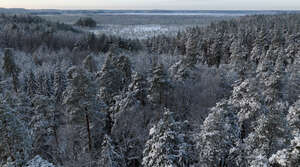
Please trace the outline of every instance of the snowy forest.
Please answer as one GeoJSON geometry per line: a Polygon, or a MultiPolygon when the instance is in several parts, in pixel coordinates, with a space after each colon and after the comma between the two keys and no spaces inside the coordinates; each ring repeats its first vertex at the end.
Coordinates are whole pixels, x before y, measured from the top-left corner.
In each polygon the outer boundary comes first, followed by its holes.
{"type": "Polygon", "coordinates": [[[215,21],[204,26],[192,26],[179,31],[173,36],[161,34],[144,38],[129,38],[108,34],[97,34],[85,31],[77,25],[51,21],[39,16],[18,14],[0,14],[0,167],[7,167],[300,167],[300,14],[250,15],[215,21]]]}

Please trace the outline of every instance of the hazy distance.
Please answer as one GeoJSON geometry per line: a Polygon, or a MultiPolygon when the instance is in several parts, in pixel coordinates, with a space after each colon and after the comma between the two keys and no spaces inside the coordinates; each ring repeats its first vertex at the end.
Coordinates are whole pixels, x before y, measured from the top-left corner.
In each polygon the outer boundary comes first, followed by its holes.
{"type": "Polygon", "coordinates": [[[113,9],[122,9],[145,10],[156,9],[179,10],[300,10],[300,1],[298,0],[237,0],[108,0],[54,0],[0,0],[0,7],[9,8],[16,8],[39,9],[113,9]]]}

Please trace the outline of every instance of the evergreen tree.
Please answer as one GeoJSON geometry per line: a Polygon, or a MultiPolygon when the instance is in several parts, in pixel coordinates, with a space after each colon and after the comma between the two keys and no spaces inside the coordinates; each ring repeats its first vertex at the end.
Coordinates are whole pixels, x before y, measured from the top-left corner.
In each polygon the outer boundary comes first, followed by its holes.
{"type": "Polygon", "coordinates": [[[300,100],[298,100],[294,105],[290,106],[288,116],[287,114],[287,118],[289,125],[291,128],[293,135],[295,136],[299,134],[300,134],[300,100]]]}
{"type": "Polygon", "coordinates": [[[188,32],[188,37],[185,46],[186,50],[186,54],[184,58],[183,59],[184,64],[187,66],[193,66],[197,63],[197,59],[199,55],[198,50],[198,38],[196,33],[194,32],[188,32]]]}
{"type": "Polygon", "coordinates": [[[131,84],[129,86],[129,91],[133,92],[135,97],[143,104],[141,105],[145,105],[146,101],[146,95],[147,91],[146,90],[147,82],[143,76],[137,73],[136,72],[133,76],[133,78],[131,84]]]}
{"type": "Polygon", "coordinates": [[[255,127],[253,132],[245,139],[246,147],[247,145],[246,152],[247,150],[248,160],[249,164],[255,162],[258,158],[262,156],[268,159],[271,155],[275,153],[279,150],[285,148],[288,144],[290,137],[290,133],[287,121],[284,114],[286,112],[287,108],[286,104],[282,103],[283,102],[279,102],[271,108],[267,108],[267,113],[260,116],[257,122],[257,126],[255,127]]]}
{"type": "Polygon", "coordinates": [[[222,48],[223,43],[222,38],[223,38],[221,33],[217,33],[217,35],[212,41],[212,45],[211,43],[209,50],[210,54],[211,55],[207,57],[207,63],[209,66],[216,65],[218,68],[221,62],[221,58],[223,54],[222,48]]]}
{"type": "MultiPolygon", "coordinates": [[[[104,127],[103,118],[105,118],[104,113],[99,112],[104,108],[101,103],[97,99],[96,95],[97,91],[95,83],[91,79],[88,73],[83,69],[79,67],[72,67],[68,70],[69,84],[64,94],[64,99],[63,103],[66,108],[67,114],[69,118],[68,122],[71,126],[75,128],[75,133],[80,133],[80,137],[75,139],[75,143],[79,144],[80,149],[87,148],[88,152],[91,152],[94,147],[98,144],[97,140],[101,139],[101,136],[103,132],[101,127],[104,127]],[[86,141],[81,146],[82,141],[86,141]],[[81,129],[85,129],[83,133],[81,129]]],[[[79,157],[75,155],[75,157],[79,157]]]]}
{"type": "Polygon", "coordinates": [[[12,50],[10,49],[5,49],[4,53],[3,62],[3,69],[6,74],[7,75],[12,77],[12,81],[13,87],[15,92],[18,92],[18,87],[19,81],[18,77],[20,72],[20,69],[16,64],[14,60],[12,50]]]}
{"type": "Polygon", "coordinates": [[[253,126],[255,126],[255,122],[258,118],[261,115],[266,113],[266,108],[263,104],[263,97],[262,99],[258,86],[257,88],[258,82],[254,79],[246,79],[246,80],[240,83],[236,86],[233,88],[233,92],[231,98],[230,96],[229,102],[234,108],[234,109],[237,113],[241,130],[241,139],[243,139],[247,137],[253,130],[253,126]]]}
{"type": "Polygon", "coordinates": [[[59,65],[56,65],[54,76],[54,84],[53,82],[54,88],[54,96],[56,100],[56,104],[62,104],[63,92],[66,88],[66,80],[65,76],[62,71],[61,69],[61,65],[57,64],[59,65]]]}
{"type": "Polygon", "coordinates": [[[271,165],[277,167],[295,167],[300,166],[300,137],[298,136],[291,141],[291,145],[286,149],[281,150],[274,154],[272,156],[269,160],[271,165]]]}
{"type": "Polygon", "coordinates": [[[98,162],[97,165],[103,167],[125,167],[126,165],[125,159],[124,158],[122,154],[117,151],[111,139],[108,135],[105,135],[102,146],[100,157],[98,162]]]}
{"type": "Polygon", "coordinates": [[[117,59],[113,62],[117,69],[121,72],[121,76],[120,76],[122,81],[121,86],[122,84],[122,88],[127,88],[129,84],[131,81],[132,72],[131,67],[131,63],[128,57],[126,56],[119,56],[121,57],[117,57],[117,59]]]}
{"type": "Polygon", "coordinates": [[[30,157],[32,148],[32,141],[29,128],[28,127],[21,119],[21,117],[18,112],[14,110],[7,105],[5,100],[1,96],[0,107],[0,132],[1,130],[0,137],[0,159],[1,161],[5,161],[9,159],[10,158],[15,164],[19,166],[23,165],[26,161],[30,157]]]}
{"type": "Polygon", "coordinates": [[[166,109],[163,118],[159,121],[157,125],[150,129],[150,138],[146,143],[143,155],[143,160],[142,165],[145,167],[159,167],[163,166],[182,167],[186,167],[192,165],[193,162],[191,158],[190,150],[191,144],[186,134],[188,131],[187,126],[187,122],[178,122],[174,120],[173,113],[166,109]]]}
{"type": "Polygon", "coordinates": [[[300,79],[300,53],[299,53],[293,58],[295,58],[293,64],[291,64],[291,70],[288,83],[286,84],[288,85],[286,89],[288,89],[288,91],[286,92],[289,96],[289,101],[295,102],[294,101],[299,97],[300,93],[300,85],[299,87],[300,79]]]}
{"type": "Polygon", "coordinates": [[[53,164],[45,160],[38,155],[34,157],[34,158],[27,162],[25,166],[28,167],[55,167],[53,164]]]}
{"type": "Polygon", "coordinates": [[[171,85],[164,71],[164,68],[162,64],[157,64],[153,69],[153,73],[152,71],[153,76],[150,81],[150,88],[148,97],[153,104],[167,105],[167,101],[169,96],[170,96],[171,85]]]}
{"type": "Polygon", "coordinates": [[[98,78],[98,79],[100,83],[100,91],[99,95],[102,100],[108,105],[110,105],[114,103],[114,101],[113,97],[117,95],[122,89],[122,82],[121,71],[114,65],[115,57],[112,53],[110,54],[109,54],[102,69],[99,77],[98,78]]]}
{"type": "Polygon", "coordinates": [[[27,95],[30,97],[32,97],[37,94],[38,85],[37,84],[34,73],[32,72],[34,71],[30,71],[28,80],[27,81],[27,95]]]}
{"type": "Polygon", "coordinates": [[[51,82],[50,77],[47,76],[45,72],[39,72],[37,75],[37,87],[38,85],[37,91],[39,95],[42,95],[50,97],[52,94],[51,82]]]}
{"type": "Polygon", "coordinates": [[[93,57],[92,55],[88,55],[83,61],[84,68],[89,72],[94,73],[92,72],[97,72],[97,66],[96,62],[93,57]]]}
{"type": "Polygon", "coordinates": [[[239,140],[240,136],[240,131],[238,123],[238,119],[236,115],[233,110],[231,105],[228,105],[226,101],[221,101],[223,102],[217,103],[216,107],[212,108],[211,112],[205,120],[202,127],[197,144],[198,148],[200,152],[200,164],[205,164],[208,166],[218,166],[223,167],[228,166],[232,166],[233,164],[229,158],[230,153],[230,149],[234,148],[239,140]]]}
{"type": "Polygon", "coordinates": [[[242,78],[245,78],[246,73],[245,75],[247,68],[247,64],[250,62],[247,62],[247,55],[246,48],[243,46],[241,40],[243,39],[237,39],[233,41],[230,48],[231,56],[230,55],[231,62],[234,66],[234,68],[242,78]]]}
{"type": "Polygon", "coordinates": [[[49,160],[56,161],[57,163],[57,158],[58,158],[56,154],[58,151],[57,134],[55,133],[56,127],[58,123],[56,119],[55,118],[56,116],[54,102],[52,98],[51,100],[48,96],[38,95],[33,98],[32,103],[34,107],[34,114],[32,118],[32,120],[30,124],[32,130],[33,144],[34,149],[33,150],[34,154],[40,155],[41,156],[49,160]]]}

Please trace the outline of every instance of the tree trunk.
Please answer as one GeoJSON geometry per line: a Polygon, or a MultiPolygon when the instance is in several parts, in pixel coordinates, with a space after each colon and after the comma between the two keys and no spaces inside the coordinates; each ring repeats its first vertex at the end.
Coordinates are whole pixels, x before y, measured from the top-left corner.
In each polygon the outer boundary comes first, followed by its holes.
{"type": "Polygon", "coordinates": [[[13,87],[15,92],[18,93],[18,79],[16,75],[13,75],[12,80],[13,78],[13,87]]]}
{"type": "Polygon", "coordinates": [[[113,121],[111,117],[109,112],[108,111],[106,118],[106,123],[105,127],[106,125],[105,130],[108,135],[111,135],[111,133],[113,125],[113,121]]]}
{"type": "Polygon", "coordinates": [[[89,117],[87,113],[86,114],[86,125],[88,136],[88,143],[89,153],[91,151],[92,147],[92,142],[91,139],[92,141],[91,137],[90,126],[89,117]]]}

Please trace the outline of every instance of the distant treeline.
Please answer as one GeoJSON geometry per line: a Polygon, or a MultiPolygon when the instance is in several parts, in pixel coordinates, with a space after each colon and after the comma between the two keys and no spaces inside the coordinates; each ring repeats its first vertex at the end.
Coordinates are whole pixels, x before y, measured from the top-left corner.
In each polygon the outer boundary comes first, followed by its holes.
{"type": "Polygon", "coordinates": [[[69,25],[63,23],[47,21],[37,16],[21,15],[6,15],[2,14],[0,17],[0,48],[13,48],[18,50],[22,50],[28,52],[33,52],[41,46],[46,47],[50,50],[55,50],[66,49],[73,50],[75,47],[79,50],[88,50],[94,52],[107,52],[112,45],[115,45],[122,49],[127,50],[137,50],[141,47],[139,41],[137,40],[122,39],[118,37],[110,35],[102,35],[98,37],[93,34],[89,33],[85,33],[69,25]]]}

